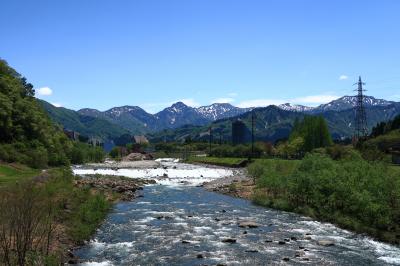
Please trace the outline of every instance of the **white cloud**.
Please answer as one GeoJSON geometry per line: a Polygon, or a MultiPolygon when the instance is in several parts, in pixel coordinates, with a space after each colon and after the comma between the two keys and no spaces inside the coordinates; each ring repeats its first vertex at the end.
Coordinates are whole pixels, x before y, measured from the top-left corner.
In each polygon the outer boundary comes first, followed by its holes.
{"type": "Polygon", "coordinates": [[[53,106],[58,107],[62,107],[62,104],[58,103],[51,103],[53,106]]]}
{"type": "Polygon", "coordinates": [[[339,80],[347,80],[348,78],[348,76],[346,75],[341,75],[339,78],[339,80]]]}
{"type": "MultiPolygon", "coordinates": [[[[197,102],[192,98],[188,98],[186,99],[182,99],[175,102],[182,102],[188,106],[195,107],[199,107],[200,105],[201,104],[197,102]]],[[[174,101],[173,103],[175,103],[174,101]]]]}
{"type": "Polygon", "coordinates": [[[331,95],[311,95],[309,96],[301,97],[289,99],[260,99],[248,100],[240,102],[237,106],[242,108],[253,107],[265,107],[269,105],[277,105],[285,103],[308,105],[313,106],[325,103],[327,103],[336,99],[340,97],[339,96],[331,95]]]}
{"type": "Polygon", "coordinates": [[[231,103],[235,101],[235,100],[236,99],[227,97],[225,98],[218,98],[211,101],[211,103],[231,103]]]}
{"type": "Polygon", "coordinates": [[[52,90],[48,87],[42,87],[37,90],[37,94],[43,96],[47,96],[52,95],[52,90]]]}
{"type": "Polygon", "coordinates": [[[400,95],[393,95],[390,97],[396,100],[400,100],[400,95]]]}
{"type": "Polygon", "coordinates": [[[333,95],[310,95],[312,96],[307,96],[303,97],[295,98],[289,101],[289,102],[293,103],[302,104],[311,104],[311,105],[327,103],[334,100],[339,98],[339,96],[333,95]]]}

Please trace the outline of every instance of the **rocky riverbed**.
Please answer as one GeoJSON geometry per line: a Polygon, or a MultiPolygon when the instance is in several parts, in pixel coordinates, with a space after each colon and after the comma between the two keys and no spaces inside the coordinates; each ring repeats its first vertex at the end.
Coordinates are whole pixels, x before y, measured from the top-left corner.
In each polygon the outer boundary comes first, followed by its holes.
{"type": "Polygon", "coordinates": [[[102,175],[87,175],[82,178],[75,181],[75,185],[79,187],[87,187],[101,193],[105,194],[110,199],[114,200],[119,200],[128,201],[140,196],[137,192],[143,189],[143,185],[156,184],[155,180],[127,178],[122,176],[102,175]]]}
{"type": "MultiPolygon", "coordinates": [[[[252,180],[247,178],[245,173],[231,169],[188,165],[170,161],[161,161],[158,169],[123,169],[111,170],[114,175],[122,172],[131,177],[143,174],[142,179],[154,179],[157,184],[145,185],[141,196],[132,201],[118,203],[91,241],[73,253],[80,257],[82,265],[271,265],[281,264],[296,265],[300,264],[321,265],[391,265],[400,264],[400,249],[336,227],[327,223],[321,223],[299,215],[255,206],[249,201],[208,191],[204,188],[233,195],[230,191],[242,191],[247,183],[250,188],[252,180]],[[156,172],[158,176],[150,178],[156,172]]],[[[85,171],[101,173],[108,169],[85,169],[85,171]]]]}

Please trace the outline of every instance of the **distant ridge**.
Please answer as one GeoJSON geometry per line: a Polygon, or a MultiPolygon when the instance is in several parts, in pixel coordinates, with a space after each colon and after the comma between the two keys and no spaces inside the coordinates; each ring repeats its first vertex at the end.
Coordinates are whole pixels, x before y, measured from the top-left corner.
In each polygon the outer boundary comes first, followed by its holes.
{"type": "MultiPolygon", "coordinates": [[[[93,129],[98,128],[98,124],[107,125],[107,128],[101,129],[100,137],[107,138],[121,133],[138,134],[154,134],[163,130],[168,130],[171,132],[184,126],[188,129],[192,127],[202,127],[221,120],[239,117],[245,114],[255,108],[242,108],[236,107],[228,103],[215,103],[210,105],[198,107],[191,107],[181,102],[177,102],[155,114],[150,114],[140,107],[127,105],[118,107],[114,107],[108,110],[104,111],[88,108],[81,109],[76,111],[55,107],[48,103],[44,104],[47,108],[49,115],[56,121],[66,127],[72,127],[87,134],[96,134],[93,129]]],[[[295,112],[301,115],[308,114],[320,114],[332,118],[332,129],[339,120],[345,121],[337,114],[345,110],[347,123],[351,125],[352,121],[349,117],[353,114],[351,109],[355,106],[356,100],[356,96],[344,96],[326,104],[322,104],[316,107],[311,107],[288,103],[282,104],[269,109],[280,110],[285,111],[277,116],[283,119],[285,112],[295,112]]],[[[398,104],[392,101],[388,101],[383,99],[377,99],[371,96],[365,96],[364,104],[366,108],[379,107],[386,108],[388,114],[395,112],[390,106],[398,104]]],[[[337,136],[341,137],[349,135],[349,129],[340,124],[337,136]]],[[[388,119],[384,112],[379,114],[381,119],[374,114],[370,114],[374,117],[370,123],[375,123],[375,121],[388,119]]],[[[272,125],[268,117],[264,117],[264,128],[272,125]]],[[[283,128],[272,128],[277,132],[282,132],[283,128]]],[[[256,108],[257,112],[268,107],[256,108]]],[[[284,127],[287,131],[288,125],[284,127]]],[[[286,135],[284,133],[276,135],[286,135]]]]}

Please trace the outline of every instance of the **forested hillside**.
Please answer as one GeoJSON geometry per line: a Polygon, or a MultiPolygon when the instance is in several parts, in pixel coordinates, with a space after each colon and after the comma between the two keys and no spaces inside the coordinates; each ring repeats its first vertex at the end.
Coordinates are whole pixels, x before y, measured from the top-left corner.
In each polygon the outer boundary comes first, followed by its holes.
{"type": "Polygon", "coordinates": [[[42,100],[38,100],[41,105],[53,121],[66,129],[78,132],[82,135],[88,137],[97,137],[103,139],[113,139],[125,134],[129,133],[129,131],[117,125],[110,122],[105,119],[81,114],[73,110],[61,107],[56,107],[47,102],[42,100]]]}
{"type": "MultiPolygon", "coordinates": [[[[86,161],[98,161],[103,159],[103,151],[99,148],[93,148],[86,144],[72,142],[66,137],[61,128],[52,122],[37,100],[34,96],[35,92],[32,85],[23,77],[6,63],[4,60],[0,60],[0,161],[9,162],[17,162],[37,168],[41,168],[49,166],[67,165],[70,163],[82,163],[86,161]]],[[[97,124],[98,131],[107,130],[107,125],[101,124],[97,124]]],[[[90,126],[90,121],[85,124],[90,126]]]]}
{"type": "Polygon", "coordinates": [[[39,105],[34,97],[34,90],[32,84],[28,83],[25,78],[8,65],[4,60],[0,60],[0,160],[11,162],[16,161],[34,166],[55,165],[60,165],[68,163],[67,151],[71,149],[72,144],[66,137],[61,130],[55,127],[39,105]]]}

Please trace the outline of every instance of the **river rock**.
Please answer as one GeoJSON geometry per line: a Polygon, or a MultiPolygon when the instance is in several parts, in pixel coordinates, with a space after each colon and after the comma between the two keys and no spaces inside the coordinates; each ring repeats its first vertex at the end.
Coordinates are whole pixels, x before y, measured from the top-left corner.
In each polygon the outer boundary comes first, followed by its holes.
{"type": "Polygon", "coordinates": [[[287,257],[285,257],[281,260],[285,261],[289,261],[290,259],[287,257]]]}
{"type": "Polygon", "coordinates": [[[283,245],[287,243],[284,241],[278,241],[279,246],[280,245],[283,245]]]}
{"type": "Polygon", "coordinates": [[[138,153],[130,153],[130,154],[123,158],[122,160],[125,161],[138,161],[146,159],[146,156],[144,154],[138,153]]]}
{"type": "Polygon", "coordinates": [[[163,220],[172,219],[173,217],[172,216],[164,215],[159,215],[155,217],[155,218],[159,220],[163,220]]]}
{"type": "Polygon", "coordinates": [[[318,243],[318,244],[322,246],[334,246],[334,242],[330,240],[320,240],[316,242],[318,243]]]}
{"type": "Polygon", "coordinates": [[[251,221],[243,221],[239,222],[239,227],[246,228],[255,228],[259,227],[259,224],[255,223],[257,222],[251,221]]]}
{"type": "Polygon", "coordinates": [[[233,238],[226,238],[221,241],[224,243],[231,243],[232,244],[237,242],[237,240],[233,238]]]}
{"type": "Polygon", "coordinates": [[[203,259],[204,257],[204,255],[202,254],[198,254],[196,257],[199,259],[203,259]]]}
{"type": "Polygon", "coordinates": [[[300,251],[296,251],[295,256],[296,257],[301,257],[305,255],[305,252],[302,250],[298,250],[300,251]]]}

